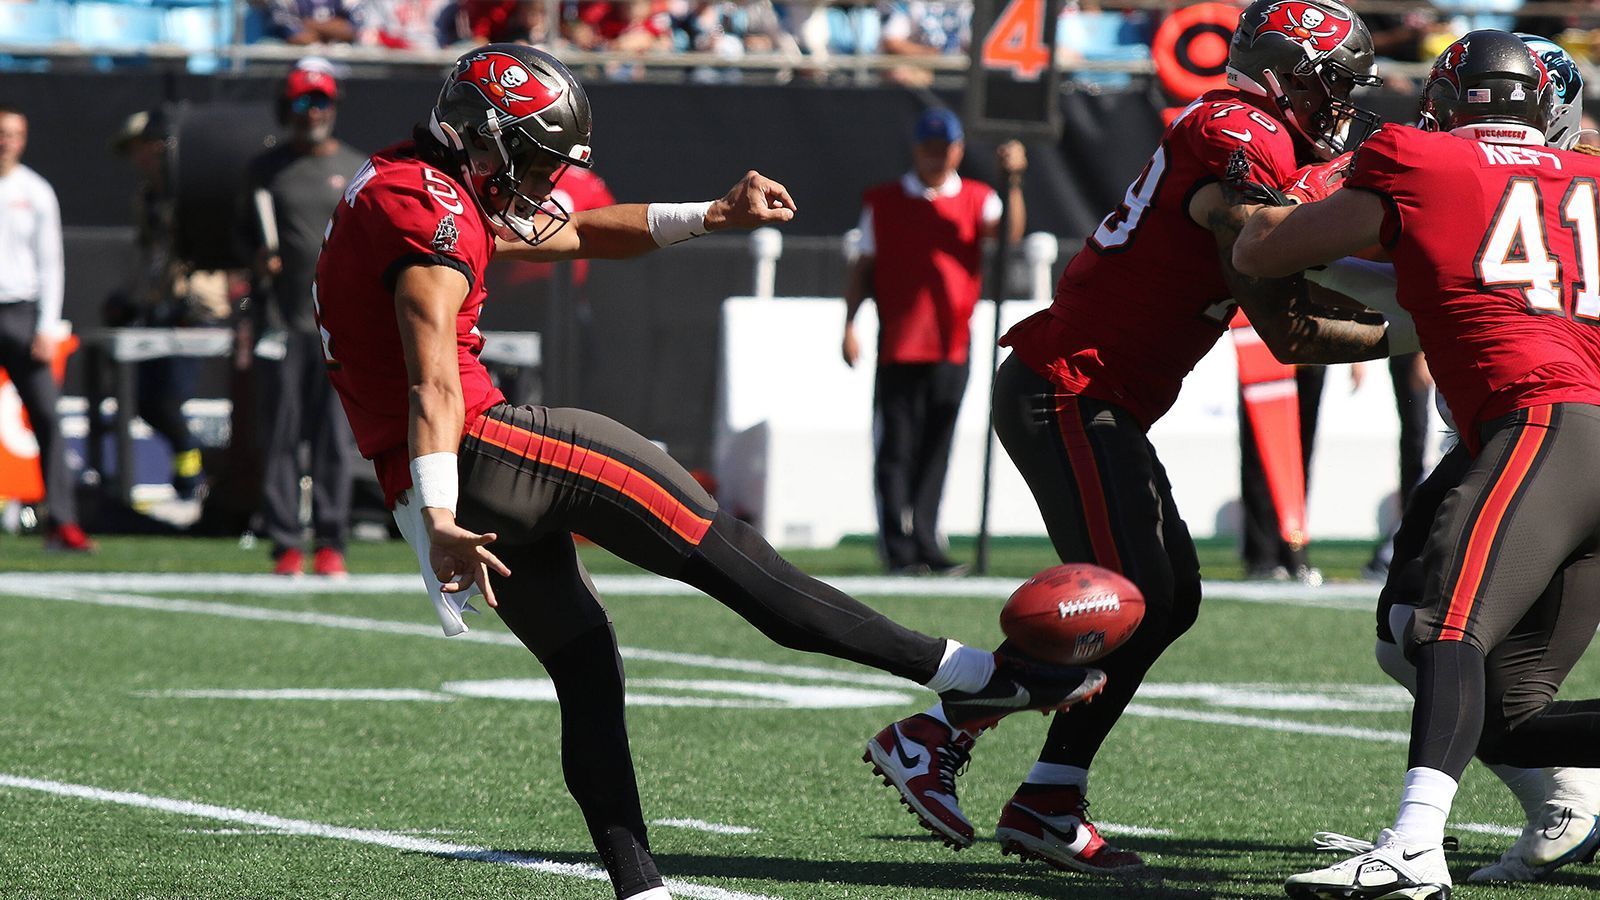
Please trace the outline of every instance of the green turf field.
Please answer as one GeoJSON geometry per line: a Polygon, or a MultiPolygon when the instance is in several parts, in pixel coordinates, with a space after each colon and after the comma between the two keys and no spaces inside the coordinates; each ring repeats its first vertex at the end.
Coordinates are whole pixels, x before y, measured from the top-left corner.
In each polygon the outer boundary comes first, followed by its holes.
{"type": "MultiPolygon", "coordinates": [[[[78,560],[32,555],[14,538],[0,543],[0,568],[42,573],[0,579],[0,672],[0,898],[607,898],[578,815],[563,787],[556,752],[557,707],[539,694],[540,669],[494,620],[474,620],[472,635],[444,640],[424,599],[408,593],[335,593],[315,578],[284,592],[200,574],[156,590],[132,580],[77,585],[53,573],[78,560]]],[[[955,855],[926,836],[859,759],[864,741],[884,724],[927,703],[917,688],[853,666],[778,649],[713,601],[701,597],[612,595],[609,603],[629,659],[631,731],[654,848],[679,897],[748,898],[1278,898],[1284,875],[1327,861],[1309,848],[1317,829],[1370,836],[1391,818],[1404,761],[1405,702],[1370,662],[1372,617],[1362,600],[1319,605],[1210,599],[1195,629],[1154,669],[1144,694],[1103,751],[1091,793],[1097,818],[1153,864],[1146,879],[1107,882],[1002,858],[992,840],[955,855]]],[[[1045,722],[1020,715],[983,739],[961,784],[964,805],[983,833],[1032,761],[1045,722]]],[[[223,544],[114,541],[91,563],[102,571],[259,571],[261,555],[223,544]]],[[[1509,795],[1477,767],[1466,779],[1453,819],[1458,880],[1511,840],[1487,831],[1518,824],[1509,795]]],[[[1000,598],[866,597],[906,624],[980,644],[996,641],[1000,598]]],[[[1575,898],[1600,888],[1597,869],[1580,865],[1535,888],[1457,886],[1460,898],[1575,898]]],[[[1572,697],[1600,693],[1600,668],[1586,663],[1568,684],[1572,697]]],[[[400,570],[392,547],[356,553],[357,568],[400,570]]]]}
{"type": "MultiPolygon", "coordinates": [[[[264,544],[243,550],[234,539],[177,537],[103,539],[99,553],[70,559],[73,570],[107,572],[180,572],[201,571],[246,573],[270,571],[271,565],[264,544]]],[[[840,575],[874,575],[882,572],[871,536],[854,536],[833,548],[785,552],[787,557],[807,571],[840,575]]],[[[992,544],[990,574],[1023,580],[1058,560],[1044,538],[996,538],[992,544]]],[[[1371,556],[1373,545],[1367,541],[1323,541],[1312,545],[1311,560],[1332,580],[1355,580],[1371,556]]],[[[0,569],[11,571],[55,571],[69,562],[59,555],[44,552],[38,536],[0,537],[0,569]]],[[[352,573],[396,572],[413,564],[412,552],[401,542],[357,542],[350,547],[348,563],[352,573]]],[[[1196,542],[1206,577],[1231,579],[1242,577],[1235,538],[1218,538],[1196,542]]],[[[595,573],[631,572],[631,567],[596,547],[581,548],[586,564],[595,573]]],[[[971,563],[974,558],[973,539],[953,536],[950,550],[954,560],[971,563]]]]}

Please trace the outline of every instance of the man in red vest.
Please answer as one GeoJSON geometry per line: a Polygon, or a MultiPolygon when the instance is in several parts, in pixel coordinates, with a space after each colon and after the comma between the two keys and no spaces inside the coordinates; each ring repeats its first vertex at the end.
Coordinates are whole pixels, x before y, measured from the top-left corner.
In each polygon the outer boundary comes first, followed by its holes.
{"type": "MultiPolygon", "coordinates": [[[[952,111],[936,106],[925,111],[915,125],[912,169],[896,180],[874,186],[864,193],[859,256],[850,269],[846,293],[847,310],[842,352],[847,365],[854,366],[861,352],[852,321],[865,298],[873,296],[878,309],[879,331],[874,411],[875,484],[883,561],[894,574],[962,574],[967,568],[948,559],[937,533],[937,517],[957,416],[967,382],[971,316],[981,290],[981,242],[997,233],[1002,213],[1001,197],[988,185],[956,174],[964,155],[963,126],[952,111]]],[[[1021,184],[1027,161],[1022,145],[1012,140],[997,149],[998,166],[1008,185],[1010,239],[1020,241],[1026,224],[1021,184]]]]}

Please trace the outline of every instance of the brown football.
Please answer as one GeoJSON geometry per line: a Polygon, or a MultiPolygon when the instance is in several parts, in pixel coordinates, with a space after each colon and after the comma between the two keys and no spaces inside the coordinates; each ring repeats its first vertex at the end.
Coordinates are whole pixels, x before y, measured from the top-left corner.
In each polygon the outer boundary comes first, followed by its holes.
{"type": "Polygon", "coordinates": [[[1106,655],[1128,640],[1142,621],[1146,604],[1137,586],[1119,574],[1091,564],[1065,564],[1042,571],[1014,590],[1001,612],[1001,628],[1007,638],[1026,654],[1046,662],[1075,665],[1087,663],[1106,655]]]}

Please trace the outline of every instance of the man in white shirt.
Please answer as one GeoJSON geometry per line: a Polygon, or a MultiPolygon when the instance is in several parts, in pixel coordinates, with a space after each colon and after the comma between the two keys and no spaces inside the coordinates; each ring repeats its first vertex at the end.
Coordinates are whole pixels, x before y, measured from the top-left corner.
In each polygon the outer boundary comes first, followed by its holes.
{"type": "Polygon", "coordinates": [[[0,364],[15,385],[38,441],[45,477],[48,524],[46,543],[48,548],[87,553],[95,547],[78,525],[75,500],[57,415],[58,390],[50,366],[59,339],[64,278],[62,240],[58,202],[50,184],[20,161],[27,142],[27,120],[19,109],[0,105],[0,261],[0,364]]]}

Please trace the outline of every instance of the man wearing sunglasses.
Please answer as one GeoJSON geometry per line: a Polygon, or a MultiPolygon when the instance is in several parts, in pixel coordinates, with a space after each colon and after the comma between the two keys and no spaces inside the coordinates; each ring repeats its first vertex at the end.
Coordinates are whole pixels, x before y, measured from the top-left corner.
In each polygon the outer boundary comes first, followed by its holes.
{"type": "Polygon", "coordinates": [[[301,62],[286,78],[276,108],[287,137],[252,161],[248,212],[241,219],[252,224],[253,252],[257,262],[256,301],[252,305],[265,428],[260,529],[271,543],[276,575],[299,576],[305,566],[305,546],[299,514],[302,473],[312,477],[313,571],[318,575],[343,576],[350,504],[353,438],[321,366],[321,346],[313,311],[312,282],[325,228],[350,179],[366,160],[363,155],[333,137],[340,85],[326,62],[312,59],[301,62]],[[310,442],[310,472],[301,472],[299,447],[302,441],[310,442]]]}

